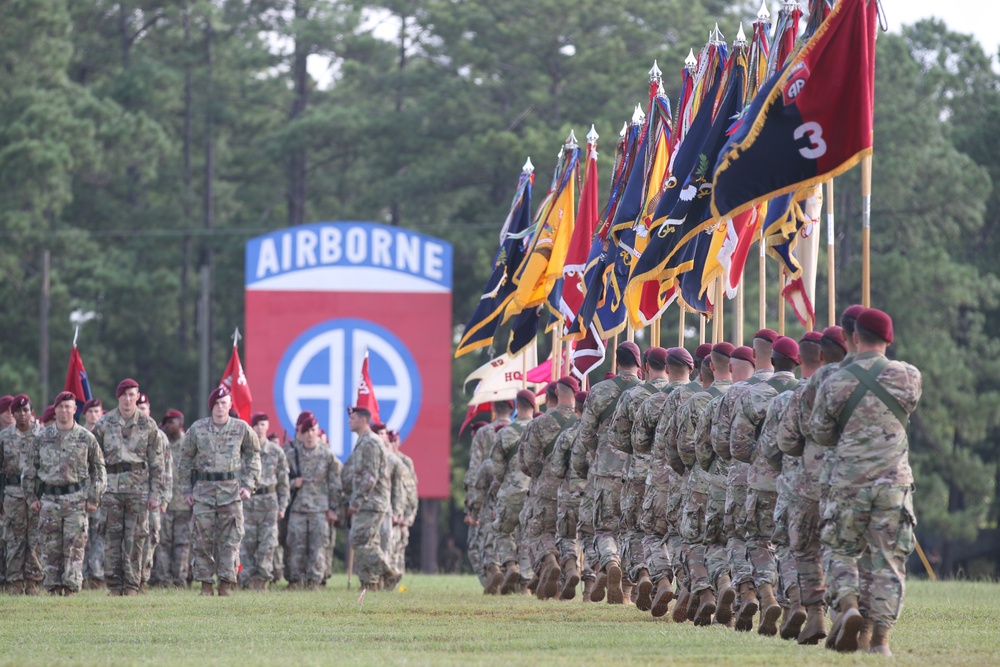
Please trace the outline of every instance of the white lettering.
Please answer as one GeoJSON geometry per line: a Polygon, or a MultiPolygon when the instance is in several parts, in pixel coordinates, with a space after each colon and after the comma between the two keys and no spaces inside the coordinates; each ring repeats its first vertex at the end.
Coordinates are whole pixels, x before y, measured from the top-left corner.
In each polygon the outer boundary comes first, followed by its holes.
{"type": "Polygon", "coordinates": [[[308,230],[299,230],[296,235],[297,239],[296,248],[296,267],[301,268],[309,266],[315,266],[317,263],[316,248],[318,243],[318,239],[314,231],[308,230]]]}
{"type": "Polygon", "coordinates": [[[364,229],[355,227],[350,229],[347,233],[346,238],[346,257],[349,262],[356,264],[364,261],[367,254],[367,239],[364,229]]]}
{"type": "Polygon", "coordinates": [[[291,269],[292,251],[292,234],[282,234],[282,258],[281,267],[283,271],[287,271],[291,269]]]}
{"type": "Polygon", "coordinates": [[[426,243],[424,249],[424,272],[427,278],[432,280],[439,281],[443,280],[443,260],[442,258],[443,248],[440,244],[434,243],[426,243]]]}
{"type": "Polygon", "coordinates": [[[392,267],[392,262],[390,252],[392,241],[391,235],[385,230],[375,228],[372,232],[372,247],[371,258],[374,265],[379,266],[392,267]]]}
{"type": "Polygon", "coordinates": [[[800,126],[794,131],[793,136],[795,140],[800,140],[804,137],[808,137],[810,143],[809,147],[799,149],[800,154],[804,157],[811,160],[815,160],[823,156],[827,151],[827,145],[823,137],[823,128],[818,122],[807,122],[800,126]]]}
{"type": "Polygon", "coordinates": [[[335,227],[323,227],[321,231],[320,242],[320,261],[322,265],[335,264],[340,260],[342,254],[341,245],[342,233],[335,227]]]}
{"type": "Polygon", "coordinates": [[[412,236],[400,232],[396,234],[396,260],[395,269],[402,271],[408,271],[412,273],[418,273],[420,270],[420,238],[414,235],[412,236]]]}
{"type": "Polygon", "coordinates": [[[275,243],[273,238],[267,238],[262,241],[259,252],[258,259],[256,276],[259,280],[269,274],[278,273],[280,269],[275,243]]]}

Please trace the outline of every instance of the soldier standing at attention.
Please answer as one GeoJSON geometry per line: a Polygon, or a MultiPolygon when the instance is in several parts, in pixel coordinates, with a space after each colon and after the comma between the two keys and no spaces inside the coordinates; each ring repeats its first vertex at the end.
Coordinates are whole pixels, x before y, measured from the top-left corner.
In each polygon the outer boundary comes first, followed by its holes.
{"type": "MultiPolygon", "coordinates": [[[[0,481],[0,593],[5,589],[6,581],[6,558],[5,541],[3,536],[2,521],[2,489],[3,483],[0,481]]],[[[13,416],[10,410],[10,406],[14,397],[10,395],[0,396],[0,433],[14,424],[13,416]]],[[[0,476],[2,476],[2,471],[0,471],[0,476]]]]}
{"type": "Polygon", "coordinates": [[[398,576],[381,546],[381,532],[391,508],[391,494],[388,463],[388,453],[382,441],[372,431],[370,426],[371,414],[367,409],[359,407],[348,408],[350,430],[359,436],[351,456],[353,463],[349,466],[350,484],[350,500],[347,513],[352,520],[350,542],[355,554],[355,564],[362,587],[378,590],[383,576],[387,574],[394,578],[398,576]]]}
{"type": "MultiPolygon", "coordinates": [[[[172,586],[183,588],[187,586],[190,569],[191,520],[192,513],[191,508],[184,499],[183,482],[179,473],[172,476],[172,489],[166,510],[161,517],[161,542],[157,548],[156,562],[160,587],[172,586]]],[[[184,430],[184,415],[179,410],[168,410],[161,421],[161,428],[167,438],[171,461],[179,464],[182,453],[184,430]]]]}
{"type": "Polygon", "coordinates": [[[326,549],[332,524],[337,521],[340,504],[340,467],[335,465],[333,452],[320,442],[318,421],[313,417],[308,417],[301,425],[299,441],[293,444],[291,486],[295,491],[295,497],[289,509],[289,515],[287,538],[289,550],[291,575],[290,586],[317,591],[326,573],[326,549]]]}
{"type": "Polygon", "coordinates": [[[882,311],[869,308],[857,316],[854,337],[857,353],[852,363],[834,372],[821,386],[810,422],[811,435],[819,445],[831,448],[830,481],[821,504],[821,541],[831,550],[827,573],[828,597],[839,616],[830,634],[836,634],[835,649],[847,652],[858,650],[858,638],[866,617],[859,611],[860,581],[866,577],[871,583],[871,599],[867,601],[867,619],[874,625],[869,651],[890,656],[889,633],[899,617],[904,598],[905,560],[914,548],[913,477],[908,460],[907,422],[921,395],[921,374],[913,365],[888,359],[885,352],[894,339],[891,317],[882,311]],[[859,572],[859,559],[866,549],[871,551],[871,572],[859,572]]]}
{"type": "Polygon", "coordinates": [[[6,545],[6,557],[7,593],[13,595],[39,595],[37,586],[43,580],[39,556],[38,509],[32,509],[21,484],[24,459],[35,435],[40,429],[33,417],[32,406],[28,395],[20,394],[12,398],[11,407],[14,424],[0,432],[0,477],[3,487],[3,532],[6,545]]]}
{"type": "MultiPolygon", "coordinates": [[[[269,424],[268,414],[258,412],[251,416],[250,425],[257,436],[260,447],[261,472],[258,486],[251,498],[243,502],[244,534],[240,549],[242,569],[240,579],[241,587],[263,592],[272,578],[273,560],[278,542],[277,521],[284,517],[289,497],[289,473],[286,455],[280,447],[267,439],[269,424]]],[[[339,470],[337,485],[339,489],[339,470]]]]}
{"type": "MultiPolygon", "coordinates": [[[[88,515],[88,530],[87,543],[85,551],[83,572],[84,580],[83,589],[104,589],[104,544],[103,539],[104,523],[103,516],[104,508],[99,506],[94,513],[88,515]]],[[[97,422],[104,415],[103,406],[101,400],[95,397],[87,401],[82,408],[83,425],[86,430],[93,432],[97,422]]]]}
{"type": "Polygon", "coordinates": [[[627,341],[618,346],[616,353],[618,374],[593,386],[588,394],[571,461],[576,475],[587,479],[592,488],[594,541],[599,558],[599,572],[592,598],[603,599],[606,586],[608,604],[624,604],[621,545],[619,541],[621,506],[621,495],[626,455],[609,444],[612,418],[619,402],[627,390],[639,384],[638,373],[642,357],[641,352],[635,343],[627,341]]]}
{"type": "Polygon", "coordinates": [[[141,581],[143,564],[143,548],[149,532],[149,511],[159,511],[164,495],[163,483],[164,477],[163,453],[159,430],[155,421],[138,410],[139,386],[134,379],[120,381],[116,391],[118,407],[104,415],[97,423],[93,432],[103,453],[107,468],[107,490],[103,497],[105,525],[105,572],[110,595],[137,595],[141,581]]]}
{"type": "MultiPolygon", "coordinates": [[[[149,511],[149,534],[143,548],[142,567],[142,575],[139,592],[144,593],[147,584],[155,585],[159,582],[154,576],[153,567],[154,555],[160,542],[161,532],[161,514],[165,512],[168,504],[172,498],[173,484],[173,465],[169,441],[165,433],[159,429],[158,434],[160,438],[164,464],[164,477],[162,482],[163,498],[160,507],[149,511]]],[[[137,402],[137,410],[148,417],[151,416],[151,407],[148,395],[140,393],[137,402]]]]}
{"type": "Polygon", "coordinates": [[[398,432],[390,430],[387,434],[387,440],[392,451],[403,463],[404,469],[402,482],[404,498],[401,514],[395,522],[394,527],[392,563],[395,570],[403,575],[405,571],[405,553],[409,540],[409,531],[415,520],[419,503],[417,485],[417,477],[412,459],[401,451],[401,439],[398,432]]]}
{"type": "Polygon", "coordinates": [[[87,513],[94,511],[99,504],[105,481],[105,468],[102,454],[93,435],[75,422],[76,400],[73,392],[63,391],[55,398],[56,423],[42,430],[32,441],[25,459],[21,485],[27,500],[34,510],[40,513],[39,532],[42,538],[41,558],[44,571],[44,586],[51,595],[74,596],[81,588],[83,578],[82,571],[87,529],[87,513]]]}
{"type": "Polygon", "coordinates": [[[196,421],[184,438],[179,469],[186,502],[193,510],[194,579],[201,582],[201,595],[210,596],[214,595],[213,576],[218,575],[218,595],[230,596],[237,584],[237,560],[244,531],[241,501],[249,499],[257,487],[261,469],[259,446],[256,435],[247,423],[229,414],[232,403],[229,389],[221,385],[210,393],[208,400],[211,417],[196,421]]]}

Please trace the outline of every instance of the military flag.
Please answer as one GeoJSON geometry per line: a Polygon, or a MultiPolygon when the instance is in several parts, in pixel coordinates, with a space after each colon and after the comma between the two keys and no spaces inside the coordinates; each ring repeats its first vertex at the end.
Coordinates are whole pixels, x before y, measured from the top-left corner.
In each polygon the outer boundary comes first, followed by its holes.
{"type": "Polygon", "coordinates": [[[798,192],[846,171],[872,152],[875,34],[877,27],[877,3],[870,0],[840,0],[813,36],[761,90],[724,150],[715,174],[712,201],[713,214],[718,218],[730,217],[781,194],[798,192]]]}
{"type": "Polygon", "coordinates": [[[564,282],[562,288],[561,300],[570,317],[574,317],[579,313],[584,300],[584,274],[587,267],[591,247],[599,222],[598,162],[597,141],[599,137],[593,126],[587,136],[587,155],[579,201],[575,229],[568,248],[563,269],[564,282]]]}
{"type": "Polygon", "coordinates": [[[77,400],[77,418],[83,406],[92,396],[88,375],[77,347],[77,340],[79,329],[77,327],[74,337],[73,344],[68,364],[67,373],[63,391],[72,392],[77,400]]]}
{"type": "Polygon", "coordinates": [[[232,406],[243,421],[250,422],[252,397],[248,382],[241,363],[238,350],[238,341],[242,336],[236,328],[233,338],[233,347],[230,359],[220,381],[220,386],[224,386],[229,389],[232,399],[232,406]]]}
{"type": "Polygon", "coordinates": [[[359,381],[355,406],[367,409],[371,414],[371,422],[374,423],[380,422],[380,413],[378,401],[373,388],[369,370],[369,354],[367,349],[362,365],[361,372],[359,381]]]}

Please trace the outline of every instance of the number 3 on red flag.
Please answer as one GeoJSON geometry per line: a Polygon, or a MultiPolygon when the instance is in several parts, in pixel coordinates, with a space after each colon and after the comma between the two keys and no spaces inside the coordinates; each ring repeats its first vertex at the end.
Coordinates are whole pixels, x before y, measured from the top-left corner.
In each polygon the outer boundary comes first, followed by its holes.
{"type": "Polygon", "coordinates": [[[796,141],[800,140],[804,137],[808,138],[811,146],[799,149],[800,154],[804,157],[811,160],[816,160],[826,154],[827,150],[827,145],[822,136],[823,132],[822,126],[816,122],[807,122],[800,126],[794,131],[793,136],[796,141]]]}

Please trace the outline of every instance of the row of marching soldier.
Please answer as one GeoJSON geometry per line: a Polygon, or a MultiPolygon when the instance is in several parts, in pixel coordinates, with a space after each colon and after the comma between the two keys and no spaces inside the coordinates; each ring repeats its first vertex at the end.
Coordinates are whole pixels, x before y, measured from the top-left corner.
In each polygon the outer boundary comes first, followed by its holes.
{"type": "Polygon", "coordinates": [[[617,373],[582,393],[575,377],[564,377],[545,388],[547,412],[537,414],[534,393],[521,391],[514,402],[496,402],[492,423],[476,423],[465,481],[469,556],[487,595],[531,592],[540,599],[574,599],[582,580],[584,601],[634,605],[638,610],[699,626],[717,625],[812,644],[844,652],[861,650],[890,655],[889,636],[903,606],[906,558],[914,548],[913,479],[908,460],[907,422],[921,394],[921,375],[914,366],[885,356],[894,337],[891,317],[880,310],[853,306],[844,311],[840,325],[805,334],[798,342],[766,328],[755,333],[752,347],[723,343],[699,345],[694,355],[683,348],[649,348],[644,355],[633,341],[616,348],[617,373]]]}
{"type": "Polygon", "coordinates": [[[0,397],[0,460],[3,525],[0,542],[0,576],[8,594],[74,595],[83,588],[108,589],[110,595],[137,595],[149,586],[186,587],[197,581],[202,594],[228,596],[239,587],[263,591],[284,577],[291,589],[316,590],[331,576],[337,525],[350,523],[361,585],[375,589],[393,589],[404,572],[406,547],[417,510],[416,477],[411,459],[401,452],[399,434],[371,422],[365,409],[351,409],[350,422],[360,441],[343,467],[333,454],[312,412],[299,415],[295,439],[280,446],[264,413],[254,413],[249,424],[233,414],[229,390],[221,385],[207,398],[211,416],[197,421],[186,431],[182,412],[168,409],[159,425],[150,416],[150,402],[135,380],[125,378],[116,388],[117,407],[105,413],[99,399],[82,406],[83,425],[76,423],[77,402],[72,392],[61,392],[39,420],[27,394],[0,397]]]}

